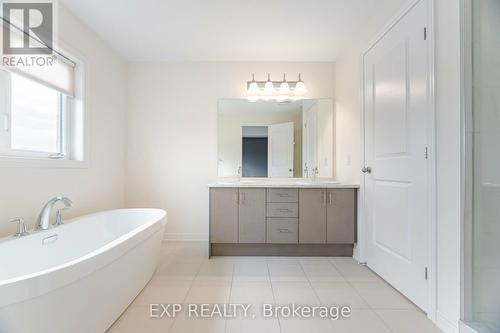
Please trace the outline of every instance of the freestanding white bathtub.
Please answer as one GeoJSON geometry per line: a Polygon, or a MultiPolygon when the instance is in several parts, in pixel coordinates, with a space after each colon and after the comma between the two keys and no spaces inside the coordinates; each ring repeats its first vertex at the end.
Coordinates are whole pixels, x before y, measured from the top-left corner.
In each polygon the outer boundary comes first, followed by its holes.
{"type": "Polygon", "coordinates": [[[152,209],[123,209],[103,212],[79,217],[58,227],[19,238],[6,238],[0,240],[0,333],[104,333],[133,300],[151,278],[157,266],[166,213],[162,210],[152,209]]]}

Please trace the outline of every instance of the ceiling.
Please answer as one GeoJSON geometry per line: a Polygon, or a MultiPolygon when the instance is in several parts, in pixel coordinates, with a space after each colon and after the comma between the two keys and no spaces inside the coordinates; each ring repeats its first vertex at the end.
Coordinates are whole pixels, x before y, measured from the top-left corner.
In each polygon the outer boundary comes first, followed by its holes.
{"type": "Polygon", "coordinates": [[[117,53],[129,61],[333,61],[343,46],[370,16],[386,0],[105,0],[60,0],[64,5],[108,42],[117,53]]]}

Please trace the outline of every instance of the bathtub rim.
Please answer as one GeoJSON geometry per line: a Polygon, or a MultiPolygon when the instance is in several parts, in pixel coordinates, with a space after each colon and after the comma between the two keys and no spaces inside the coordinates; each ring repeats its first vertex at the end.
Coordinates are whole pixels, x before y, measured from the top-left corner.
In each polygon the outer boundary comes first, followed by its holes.
{"type": "MultiPolygon", "coordinates": [[[[110,242],[84,255],[74,259],[52,267],[32,273],[26,274],[3,280],[0,280],[0,288],[31,279],[50,274],[81,263],[106,252],[150,227],[159,222],[164,226],[166,223],[167,212],[165,210],[153,208],[127,208],[125,209],[117,209],[104,211],[83,215],[67,220],[66,223],[58,227],[32,233],[23,237],[35,236],[57,232],[58,228],[66,228],[81,219],[86,218],[90,218],[101,215],[130,211],[131,212],[154,212],[158,214],[152,221],[142,224],[119,237],[114,239],[110,242]]],[[[0,244],[7,242],[18,240],[16,237],[10,236],[0,240],[0,244]]]]}

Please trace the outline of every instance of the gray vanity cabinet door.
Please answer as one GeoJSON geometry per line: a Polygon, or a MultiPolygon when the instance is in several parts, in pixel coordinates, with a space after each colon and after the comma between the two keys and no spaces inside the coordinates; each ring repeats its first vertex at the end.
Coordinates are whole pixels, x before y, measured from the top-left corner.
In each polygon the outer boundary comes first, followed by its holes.
{"type": "Polygon", "coordinates": [[[352,189],[331,189],[328,191],[327,220],[327,243],[334,244],[353,244],[355,240],[356,210],[356,190],[352,189]]]}
{"type": "Polygon", "coordinates": [[[266,243],[266,190],[258,188],[240,188],[239,191],[240,195],[239,216],[239,243],[266,243]]]}
{"type": "Polygon", "coordinates": [[[299,243],[306,244],[322,244],[326,243],[326,189],[299,189],[299,243]]]}
{"type": "Polygon", "coordinates": [[[238,243],[238,188],[212,188],[210,191],[210,243],[238,243]]]}

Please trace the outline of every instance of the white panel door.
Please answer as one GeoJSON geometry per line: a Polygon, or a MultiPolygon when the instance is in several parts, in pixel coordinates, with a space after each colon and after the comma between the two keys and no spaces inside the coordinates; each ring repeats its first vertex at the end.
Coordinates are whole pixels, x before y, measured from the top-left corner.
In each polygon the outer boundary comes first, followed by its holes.
{"type": "Polygon", "coordinates": [[[268,177],[275,177],[286,178],[293,177],[294,157],[294,122],[290,122],[286,123],[268,125],[268,177]]]}
{"type": "Polygon", "coordinates": [[[428,76],[428,47],[423,28],[427,27],[427,0],[421,0],[364,55],[365,149],[365,200],[367,228],[367,262],[369,267],[425,311],[428,307],[428,287],[426,273],[428,258],[428,218],[427,191],[428,187],[427,158],[427,140],[426,125],[429,109],[428,76]]]}

